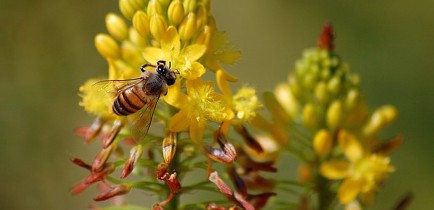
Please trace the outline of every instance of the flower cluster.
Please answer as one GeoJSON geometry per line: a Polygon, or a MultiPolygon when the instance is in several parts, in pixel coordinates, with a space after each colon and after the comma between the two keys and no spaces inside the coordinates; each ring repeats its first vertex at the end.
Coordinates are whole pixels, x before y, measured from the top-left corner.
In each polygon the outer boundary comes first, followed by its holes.
{"type": "MultiPolygon", "coordinates": [[[[95,118],[92,125],[77,129],[77,133],[85,138],[85,144],[100,139],[101,149],[90,164],[78,158],[71,158],[73,163],[89,171],[89,175],[72,188],[72,193],[78,194],[97,183],[101,192],[94,201],[111,200],[116,209],[147,209],[128,204],[124,195],[139,189],[156,196],[157,201],[152,205],[152,209],[205,209],[214,210],[237,209],[262,209],[273,199],[277,200],[276,205],[283,205],[280,209],[331,209],[337,202],[348,208],[359,209],[372,203],[375,195],[388,175],[394,171],[388,156],[402,141],[398,135],[387,140],[381,140],[380,132],[397,118],[397,111],[391,104],[370,111],[359,89],[360,80],[334,51],[332,30],[330,26],[324,27],[316,48],[306,50],[285,83],[278,84],[274,92],[265,92],[261,104],[254,88],[243,86],[234,93],[229,83],[238,82],[237,78],[224,69],[225,64],[234,64],[241,55],[228,40],[226,34],[218,29],[211,11],[210,0],[118,0],[122,15],[109,13],[105,20],[108,33],[97,34],[95,38],[96,49],[108,61],[108,75],[103,78],[91,78],[80,87],[81,106],[95,118]],[[288,180],[287,170],[278,171],[277,165],[279,161],[287,164],[284,152],[292,153],[302,161],[299,168],[299,180],[288,180]],[[180,196],[198,191],[210,191],[217,194],[199,202],[190,204],[181,202],[180,196]],[[203,172],[203,177],[192,180],[183,180],[187,173],[198,170],[203,172]],[[285,193],[298,196],[296,202],[291,201],[285,193]],[[266,107],[269,113],[258,112],[262,107],[266,107]],[[211,80],[204,79],[206,74],[211,74],[211,80]],[[269,174],[283,175],[278,178],[269,174]]],[[[92,206],[93,209],[115,209],[102,207],[92,206]]]]}
{"type": "MultiPolygon", "coordinates": [[[[91,165],[77,158],[73,158],[73,162],[89,170],[90,174],[85,180],[75,186],[72,190],[76,195],[94,183],[100,183],[110,189],[94,199],[98,201],[127,193],[132,189],[142,189],[154,192],[160,196],[169,195],[164,201],[155,204],[152,208],[157,209],[167,206],[173,210],[179,201],[178,194],[189,191],[189,186],[181,186],[182,173],[203,165],[208,177],[212,170],[211,160],[229,164],[237,159],[236,147],[227,139],[230,127],[239,126],[255,118],[257,109],[262,108],[254,89],[246,85],[233,94],[229,85],[230,81],[236,83],[238,79],[223,68],[222,64],[233,64],[240,58],[240,52],[236,50],[228,40],[226,34],[218,29],[210,10],[210,0],[119,0],[119,6],[123,16],[109,12],[105,21],[108,33],[102,33],[95,36],[96,49],[108,62],[108,76],[103,79],[90,79],[80,88],[81,104],[88,113],[97,116],[92,126],[77,129],[78,134],[84,136],[86,144],[97,138],[102,140],[102,149],[91,165]],[[167,93],[162,93],[160,102],[149,112],[133,117],[118,116],[113,110],[115,96],[122,95],[123,100],[128,100],[123,91],[135,84],[131,81],[141,77],[140,66],[147,67],[155,66],[162,61],[176,74],[175,83],[168,86],[167,93]],[[143,168],[155,177],[142,177],[147,181],[135,182],[123,181],[132,174],[143,176],[143,168]],[[164,131],[160,134],[147,134],[147,127],[152,119],[152,126],[160,122],[164,131]],[[208,70],[215,74],[215,82],[202,79],[208,70]],[[137,124],[146,128],[146,136],[136,135],[137,124]],[[115,178],[113,174],[117,169],[121,169],[120,179],[115,178]],[[163,162],[153,154],[161,151],[163,162]],[[169,188],[163,188],[159,181],[164,181],[169,188]],[[162,147],[154,147],[155,142],[160,142],[162,147]],[[125,149],[130,150],[129,155],[123,155],[125,149]],[[143,154],[147,154],[148,158],[142,158],[143,154]],[[218,89],[214,86],[216,81],[218,89]],[[198,160],[194,159],[203,156],[198,160]]],[[[210,182],[205,178],[206,182],[196,184],[199,190],[210,182]]],[[[145,71],[156,71],[146,67],[145,71]]],[[[247,198],[247,193],[242,195],[247,198]]]]}
{"type": "Polygon", "coordinates": [[[387,154],[400,145],[401,139],[398,135],[383,142],[379,134],[381,130],[392,123],[397,117],[397,111],[392,105],[385,105],[370,112],[359,88],[360,78],[355,74],[350,72],[349,66],[341,61],[340,57],[335,53],[333,45],[333,35],[331,25],[326,25],[323,30],[316,48],[310,49],[305,51],[302,58],[295,64],[295,70],[288,76],[288,82],[280,84],[275,88],[275,96],[278,102],[275,111],[270,110],[274,117],[283,118],[275,115],[284,113],[291,128],[290,135],[294,136],[293,144],[290,149],[304,160],[300,168],[300,181],[314,185],[314,189],[319,195],[318,208],[326,209],[333,204],[333,198],[337,196],[339,203],[348,206],[363,206],[371,204],[375,193],[389,174],[395,170],[387,154]],[[276,110],[282,110],[278,114],[276,110]],[[302,147],[303,152],[299,151],[302,147]]]}

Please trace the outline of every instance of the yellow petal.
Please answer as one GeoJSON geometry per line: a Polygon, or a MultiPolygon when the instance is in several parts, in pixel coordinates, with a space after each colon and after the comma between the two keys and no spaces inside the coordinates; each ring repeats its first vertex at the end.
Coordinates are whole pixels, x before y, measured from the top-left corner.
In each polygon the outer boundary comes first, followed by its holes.
{"type": "Polygon", "coordinates": [[[343,204],[347,204],[354,200],[361,190],[362,184],[359,180],[351,179],[347,179],[342,183],[341,184],[340,188],[339,186],[338,195],[339,201],[343,204]]]}
{"type": "Polygon", "coordinates": [[[241,56],[241,52],[239,51],[228,51],[224,53],[217,56],[217,59],[221,61],[222,63],[229,64],[234,64],[241,56]]]}
{"type": "Polygon", "coordinates": [[[199,143],[203,138],[205,130],[205,123],[203,120],[199,119],[191,119],[190,122],[190,136],[194,142],[199,143]]]}
{"type": "Polygon", "coordinates": [[[225,77],[224,73],[222,69],[218,69],[216,73],[216,78],[217,84],[224,97],[227,99],[230,99],[232,97],[232,93],[229,85],[225,77]]]}
{"type": "Polygon", "coordinates": [[[167,95],[163,97],[166,102],[171,105],[178,108],[181,108],[185,103],[188,99],[187,100],[187,95],[181,92],[181,84],[180,79],[177,79],[174,85],[168,87],[168,91],[167,95]]]}
{"type": "Polygon", "coordinates": [[[178,132],[183,131],[187,129],[189,125],[189,121],[187,118],[187,112],[183,110],[181,110],[173,116],[172,119],[171,123],[169,128],[171,132],[178,132]]]}
{"type": "Polygon", "coordinates": [[[194,45],[190,45],[183,49],[183,55],[186,56],[188,60],[192,62],[197,60],[203,56],[206,51],[206,46],[201,44],[192,44],[194,45]]]}
{"type": "Polygon", "coordinates": [[[342,148],[344,152],[346,157],[352,162],[354,162],[361,159],[363,155],[363,151],[362,147],[354,135],[344,130],[343,130],[339,132],[339,134],[338,138],[339,144],[342,148]]]}
{"type": "Polygon", "coordinates": [[[180,47],[181,45],[179,35],[177,29],[173,26],[169,26],[167,30],[165,39],[163,40],[162,41],[162,49],[167,52],[166,53],[170,52],[170,55],[171,53],[173,57],[178,57],[180,52],[180,47]]]}
{"type": "Polygon", "coordinates": [[[186,83],[185,83],[187,90],[187,94],[189,95],[194,94],[194,90],[195,91],[202,85],[209,85],[213,86],[213,83],[211,82],[205,82],[205,84],[204,83],[201,78],[196,78],[198,79],[190,80],[186,80],[186,83]]]}
{"type": "Polygon", "coordinates": [[[342,161],[332,161],[321,164],[320,173],[325,177],[331,179],[341,179],[347,177],[349,172],[349,168],[350,166],[348,162],[342,161]]]}
{"type": "Polygon", "coordinates": [[[152,64],[156,64],[158,60],[166,60],[166,57],[164,52],[162,49],[153,47],[148,47],[144,49],[143,55],[146,60],[152,64]]]}
{"type": "Polygon", "coordinates": [[[189,80],[193,80],[198,78],[202,76],[205,72],[206,71],[204,66],[201,63],[197,62],[193,62],[189,68],[187,68],[180,72],[182,77],[187,79],[189,80]]]}

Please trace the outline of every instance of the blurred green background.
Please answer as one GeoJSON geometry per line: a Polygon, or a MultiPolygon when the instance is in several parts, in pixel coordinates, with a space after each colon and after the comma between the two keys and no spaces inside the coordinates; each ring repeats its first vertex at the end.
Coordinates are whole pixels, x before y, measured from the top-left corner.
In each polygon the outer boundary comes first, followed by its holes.
{"type": "MultiPolygon", "coordinates": [[[[212,9],[220,29],[227,31],[229,37],[242,52],[242,59],[229,70],[241,79],[241,83],[247,83],[263,91],[273,89],[276,83],[285,80],[289,71],[293,68],[295,60],[299,58],[303,49],[315,46],[317,37],[325,22],[333,23],[336,35],[336,50],[362,78],[362,87],[372,108],[385,104],[394,104],[400,111],[400,119],[386,132],[404,134],[405,141],[401,148],[392,155],[392,161],[397,170],[386,183],[373,209],[390,209],[396,200],[410,190],[416,197],[409,209],[424,209],[434,206],[434,141],[434,81],[434,1],[427,0],[413,1],[396,0],[392,1],[299,1],[277,0],[273,1],[229,0],[212,1],[212,9]]],[[[0,4],[0,92],[0,209],[86,209],[96,194],[94,188],[78,196],[71,196],[69,192],[70,187],[81,180],[87,173],[69,162],[69,158],[74,155],[90,161],[97,150],[96,144],[82,145],[82,139],[74,135],[73,128],[91,123],[92,119],[78,105],[78,88],[87,78],[106,75],[107,64],[94,47],[93,38],[96,33],[105,32],[104,23],[105,14],[112,11],[119,13],[117,0],[90,0],[84,1],[46,0],[24,1],[2,0],[0,4]]]]}

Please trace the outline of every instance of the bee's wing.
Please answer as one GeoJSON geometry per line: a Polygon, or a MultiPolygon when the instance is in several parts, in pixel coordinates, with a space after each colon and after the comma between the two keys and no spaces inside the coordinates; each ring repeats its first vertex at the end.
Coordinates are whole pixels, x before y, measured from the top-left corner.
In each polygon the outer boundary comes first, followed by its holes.
{"type": "Polygon", "coordinates": [[[136,137],[142,138],[146,136],[148,132],[149,128],[151,124],[155,108],[156,108],[158,100],[159,100],[159,96],[146,96],[148,97],[144,100],[147,100],[147,102],[143,108],[137,112],[128,116],[128,122],[131,130],[136,137]]]}
{"type": "Polygon", "coordinates": [[[121,93],[125,90],[132,86],[133,86],[141,82],[145,82],[145,78],[141,77],[137,78],[121,80],[104,80],[97,82],[93,85],[95,89],[96,89],[101,92],[101,94],[107,95],[108,94],[116,96],[121,93]]]}

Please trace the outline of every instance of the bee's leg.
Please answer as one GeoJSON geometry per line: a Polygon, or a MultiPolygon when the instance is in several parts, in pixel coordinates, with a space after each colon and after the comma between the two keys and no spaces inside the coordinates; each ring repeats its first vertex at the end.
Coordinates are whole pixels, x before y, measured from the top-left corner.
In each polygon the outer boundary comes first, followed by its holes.
{"type": "Polygon", "coordinates": [[[156,66],[152,64],[147,63],[143,65],[140,67],[140,69],[143,73],[144,72],[147,70],[145,68],[149,66],[155,68],[156,68],[156,66]]]}

